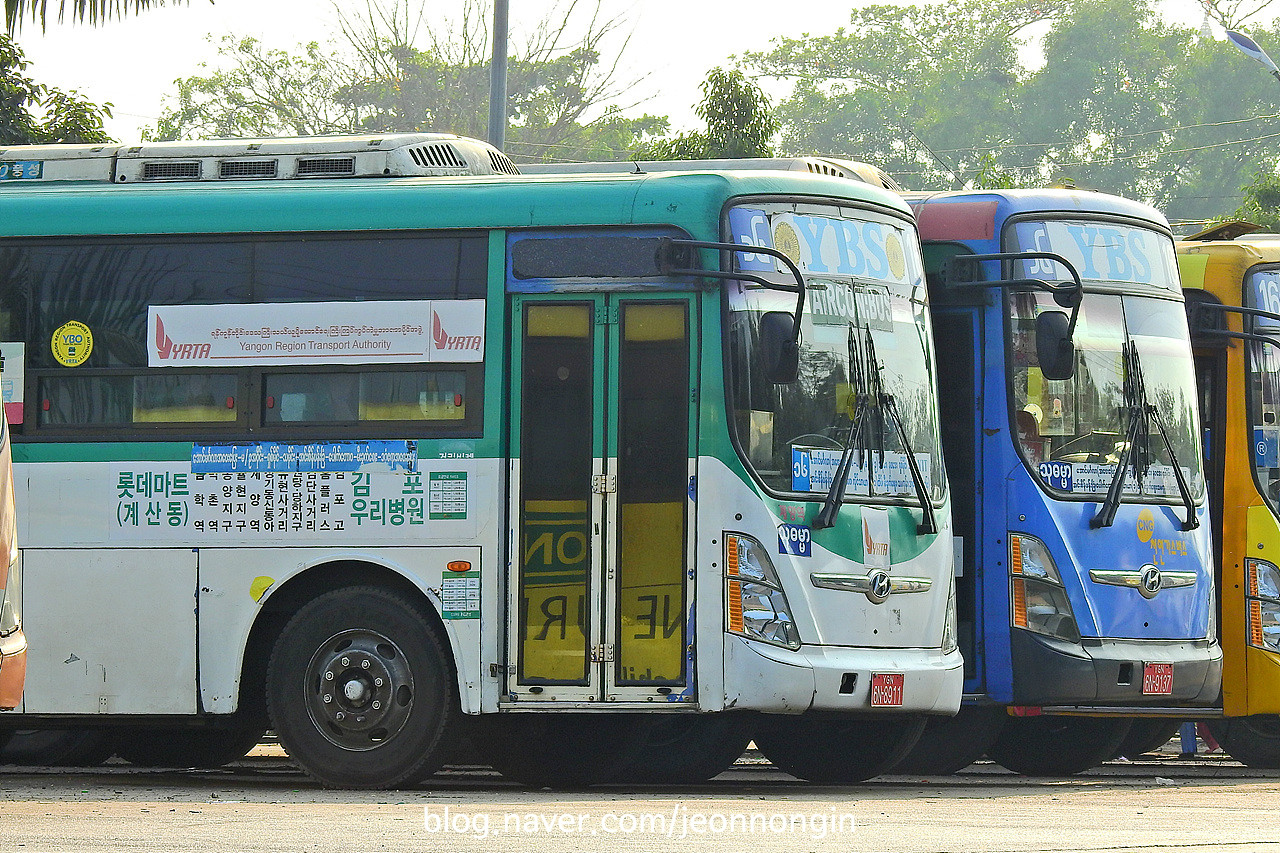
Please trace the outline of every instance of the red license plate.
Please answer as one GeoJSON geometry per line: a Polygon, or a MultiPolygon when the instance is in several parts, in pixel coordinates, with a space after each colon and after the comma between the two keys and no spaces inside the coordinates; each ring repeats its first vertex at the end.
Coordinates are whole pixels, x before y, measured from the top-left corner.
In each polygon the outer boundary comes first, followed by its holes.
{"type": "Polygon", "coordinates": [[[874,707],[891,706],[901,706],[903,702],[903,695],[905,676],[901,673],[873,673],[872,678],[870,696],[870,705],[874,707]]]}
{"type": "Polygon", "coordinates": [[[1143,679],[1142,692],[1145,696],[1149,694],[1158,695],[1167,695],[1172,693],[1173,681],[1173,665],[1168,663],[1145,663],[1143,671],[1143,679]]]}

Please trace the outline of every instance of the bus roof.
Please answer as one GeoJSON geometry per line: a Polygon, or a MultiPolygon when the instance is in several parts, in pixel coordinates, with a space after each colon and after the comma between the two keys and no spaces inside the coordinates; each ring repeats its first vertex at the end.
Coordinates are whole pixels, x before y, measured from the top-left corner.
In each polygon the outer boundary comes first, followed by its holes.
{"type": "MultiPolygon", "coordinates": [[[[929,192],[910,192],[903,195],[915,211],[924,239],[931,239],[929,225],[921,214],[922,208],[932,205],[983,204],[983,216],[991,222],[1001,221],[1013,215],[1034,213],[1055,216],[1069,216],[1075,214],[1109,214],[1144,220],[1169,232],[1168,220],[1155,207],[1123,197],[1090,191],[1052,188],[1031,189],[990,189],[965,191],[929,192]]],[[[971,239],[992,239],[991,233],[975,233],[971,239]]],[[[966,236],[949,236],[941,239],[970,239],[966,236]]],[[[976,220],[979,209],[975,208],[974,215],[976,220]]]]}
{"type": "Polygon", "coordinates": [[[1186,239],[1175,242],[1183,287],[1208,290],[1229,304],[1237,304],[1240,299],[1240,288],[1245,275],[1255,264],[1280,263],[1280,234],[1259,232],[1241,234],[1230,239],[1186,239]]]}
{"type": "Polygon", "coordinates": [[[878,167],[865,162],[821,156],[657,161],[645,160],[534,164],[521,164],[520,169],[523,174],[585,174],[618,173],[642,174],[647,172],[761,170],[799,171],[860,181],[901,193],[902,189],[888,174],[878,167]]]}
{"type": "Polygon", "coordinates": [[[717,229],[724,206],[734,197],[781,195],[864,202],[909,218],[910,211],[897,195],[865,183],[799,172],[742,171],[627,175],[362,178],[281,181],[173,182],[146,184],[0,182],[0,237],[189,233],[340,231],[451,228],[563,227],[622,224],[669,224],[707,238],[717,229]]]}

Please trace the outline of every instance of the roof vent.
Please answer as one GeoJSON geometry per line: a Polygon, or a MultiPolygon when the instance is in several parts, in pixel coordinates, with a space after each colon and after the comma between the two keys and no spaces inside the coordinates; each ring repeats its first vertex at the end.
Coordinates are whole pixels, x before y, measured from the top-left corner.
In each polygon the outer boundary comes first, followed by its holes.
{"type": "Polygon", "coordinates": [[[350,176],[355,175],[355,157],[327,157],[325,158],[298,158],[296,173],[299,177],[350,176]]]}
{"type": "Polygon", "coordinates": [[[144,163],[141,179],[153,181],[170,180],[198,180],[201,174],[200,161],[161,161],[144,163]]]}
{"type": "Polygon", "coordinates": [[[265,178],[273,178],[277,176],[278,170],[278,160],[273,159],[269,160],[224,160],[219,162],[219,178],[227,180],[265,178]]]}
{"type": "Polygon", "coordinates": [[[519,175],[520,171],[516,164],[500,151],[491,147],[488,151],[491,165],[495,173],[513,175],[519,175]]]}
{"type": "Polygon", "coordinates": [[[13,146],[0,148],[0,167],[11,165],[6,187],[20,178],[30,182],[83,181],[123,183],[176,181],[275,180],[330,178],[453,177],[521,174],[514,162],[485,142],[448,134],[412,133],[375,135],[227,140],[156,142],[127,146],[75,145],[13,146]]]}
{"type": "Polygon", "coordinates": [[[463,169],[467,168],[467,163],[449,143],[435,143],[421,146],[411,146],[407,149],[411,158],[416,165],[427,168],[446,168],[463,169]]]}

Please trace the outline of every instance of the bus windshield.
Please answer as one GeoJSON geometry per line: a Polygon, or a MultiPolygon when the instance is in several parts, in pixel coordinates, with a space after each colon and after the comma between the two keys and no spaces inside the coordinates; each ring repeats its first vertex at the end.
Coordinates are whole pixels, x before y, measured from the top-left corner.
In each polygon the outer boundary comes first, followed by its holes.
{"type": "MultiPolygon", "coordinates": [[[[1261,494],[1275,514],[1280,515],[1280,339],[1276,342],[1248,341],[1248,406],[1256,480],[1261,494]]],[[[1280,269],[1253,270],[1246,278],[1245,289],[1246,298],[1251,300],[1251,307],[1273,312],[1280,308],[1280,269]]],[[[1280,333],[1280,322],[1266,317],[1257,317],[1253,322],[1253,332],[1274,336],[1280,333]]]]}
{"type": "Polygon", "coordinates": [[[1050,487],[1063,492],[1094,495],[1106,492],[1122,459],[1136,468],[1125,484],[1125,494],[1174,499],[1180,495],[1172,466],[1179,465],[1195,496],[1202,494],[1204,485],[1197,434],[1192,363],[1182,305],[1175,301],[1135,296],[1085,294],[1074,336],[1077,356],[1075,375],[1066,381],[1045,379],[1036,358],[1035,317],[1045,310],[1062,310],[1047,293],[1014,293],[1009,298],[1014,419],[1020,448],[1035,472],[1050,487]],[[1131,454],[1126,439],[1130,409],[1143,401],[1126,399],[1124,346],[1133,343],[1141,368],[1141,387],[1136,389],[1155,410],[1144,445],[1131,454]],[[1162,426],[1174,451],[1172,460],[1159,430],[1162,426]]]}
{"type": "MultiPolygon", "coordinates": [[[[1166,297],[1180,293],[1172,240],[1162,232],[1122,222],[1062,219],[1018,221],[1005,234],[1011,251],[1055,252],[1070,261],[1086,286],[1126,291],[1123,295],[1085,294],[1074,336],[1078,364],[1072,379],[1053,381],[1042,376],[1035,350],[1035,318],[1040,312],[1064,310],[1046,293],[1010,293],[1008,302],[1013,392],[1011,400],[1019,445],[1025,458],[1044,483],[1057,491],[1086,495],[1106,493],[1122,460],[1131,470],[1123,494],[1175,500],[1180,496],[1173,465],[1179,466],[1194,496],[1202,495],[1204,486],[1194,395],[1194,371],[1182,304],[1166,297]],[[1140,425],[1138,447],[1130,447],[1127,439],[1130,412],[1143,410],[1135,407],[1155,407],[1149,422],[1140,425]],[[1142,382],[1131,382],[1126,394],[1125,374],[1142,382]],[[1125,359],[1125,348],[1132,343],[1131,358],[1125,359]]],[[[1057,282],[1071,279],[1064,266],[1044,258],[1016,263],[1014,276],[1057,282]]]]}
{"type": "MultiPolygon", "coordinates": [[[[845,447],[854,439],[859,395],[879,394],[886,405],[867,416],[843,493],[844,497],[914,499],[919,492],[905,454],[913,453],[926,492],[937,501],[945,489],[940,460],[934,370],[925,286],[916,233],[907,223],[859,210],[811,205],[756,205],[731,212],[736,242],[776,246],[798,262],[807,286],[801,327],[800,368],[797,382],[773,386],[765,377],[760,349],[760,319],[768,311],[793,311],[796,297],[750,284],[729,290],[730,328],[729,378],[736,434],[748,464],[767,487],[778,492],[820,494],[828,492],[845,447]]],[[[749,255],[738,266],[784,283],[768,257],[749,255]]]]}

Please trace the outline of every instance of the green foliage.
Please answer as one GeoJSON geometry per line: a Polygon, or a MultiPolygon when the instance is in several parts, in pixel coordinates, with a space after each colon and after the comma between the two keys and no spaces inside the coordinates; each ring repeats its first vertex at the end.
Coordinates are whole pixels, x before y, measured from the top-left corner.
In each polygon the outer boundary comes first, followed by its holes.
{"type": "MultiPolygon", "coordinates": [[[[58,23],[70,17],[73,22],[96,26],[107,21],[142,12],[152,7],[165,6],[165,0],[60,0],[56,5],[58,23]]],[[[7,32],[11,35],[18,31],[24,21],[29,20],[38,23],[43,31],[48,25],[49,0],[5,0],[5,8],[7,32]]],[[[185,2],[185,0],[174,0],[174,2],[185,2]]]]}
{"type": "Polygon", "coordinates": [[[1243,188],[1243,200],[1241,206],[1226,218],[1248,221],[1260,226],[1266,231],[1280,234],[1280,176],[1273,171],[1257,174],[1252,182],[1243,188]]]}
{"type": "Polygon", "coordinates": [[[110,141],[103,128],[104,118],[110,117],[110,104],[99,106],[88,101],[75,92],[65,92],[36,83],[27,74],[28,62],[11,37],[0,35],[0,144],[97,143],[110,141]]]}
{"type": "MultiPolygon", "coordinates": [[[[1164,209],[1171,219],[1198,220],[1210,217],[1238,203],[1237,188],[1280,159],[1280,90],[1264,70],[1224,42],[1200,38],[1196,30],[1164,24],[1155,12],[1155,0],[1053,0],[1049,2],[965,0],[957,5],[871,6],[852,11],[850,26],[825,37],[777,40],[770,51],[746,57],[755,72],[791,81],[792,91],[775,111],[782,124],[782,150],[797,153],[824,153],[875,162],[905,186],[922,189],[1007,183],[1046,185],[1063,181],[1147,200],[1164,209]],[[1041,43],[1045,65],[1032,71],[1018,60],[1029,23],[1049,25],[1041,43]]],[[[1280,33],[1254,29],[1252,35],[1280,48],[1280,33]]]]}
{"type": "Polygon", "coordinates": [[[746,78],[740,70],[713,68],[701,85],[703,99],[696,108],[696,114],[706,123],[707,131],[682,133],[655,142],[643,149],[640,155],[643,159],[666,160],[770,158],[775,154],[770,141],[780,127],[772,115],[767,96],[759,86],[746,78]]]}
{"type": "Polygon", "coordinates": [[[994,155],[990,151],[982,153],[976,165],[972,184],[975,189],[1008,189],[1035,186],[1035,180],[1027,182],[1015,172],[1003,170],[996,162],[994,155]]]}
{"type": "MultiPolygon", "coordinates": [[[[158,139],[435,131],[483,138],[487,133],[489,78],[488,38],[479,9],[468,4],[459,32],[430,33],[424,45],[414,38],[420,28],[407,5],[386,8],[371,4],[362,18],[345,21],[338,44],[309,43],[291,51],[269,48],[254,38],[224,37],[219,47],[220,67],[177,81],[177,93],[167,100],[156,127],[147,136],[158,139]]],[[[628,119],[612,101],[628,88],[613,81],[613,67],[601,67],[600,41],[612,30],[613,22],[594,21],[586,36],[568,45],[562,31],[540,30],[522,52],[514,51],[508,63],[508,107],[510,119],[505,148],[517,160],[622,159],[638,144],[666,131],[666,119],[649,115],[628,119]]],[[[564,14],[572,14],[576,0],[564,14]]]]}

